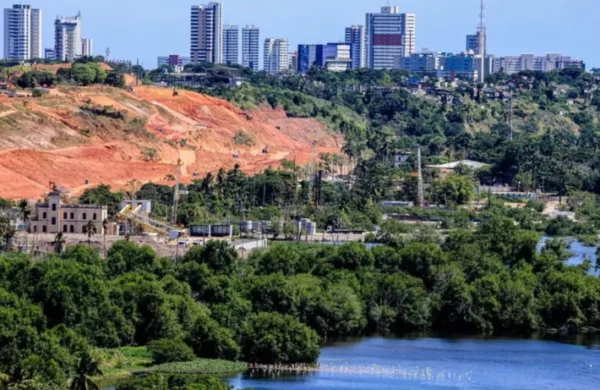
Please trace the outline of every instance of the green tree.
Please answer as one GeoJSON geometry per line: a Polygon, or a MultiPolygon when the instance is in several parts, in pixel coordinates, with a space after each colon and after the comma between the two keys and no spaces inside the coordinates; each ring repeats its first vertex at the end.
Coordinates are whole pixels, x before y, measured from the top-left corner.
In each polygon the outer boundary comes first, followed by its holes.
{"type": "Polygon", "coordinates": [[[195,356],[193,350],[181,340],[163,339],[154,341],[149,344],[149,349],[152,353],[152,363],[156,365],[166,363],[191,361],[195,359],[195,356]]]}
{"type": "Polygon", "coordinates": [[[88,352],[84,352],[79,358],[78,364],[75,369],[75,376],[69,380],[69,390],[99,390],[100,388],[91,377],[96,376],[102,376],[103,374],[100,368],[100,363],[88,352]]]}
{"type": "Polygon", "coordinates": [[[243,331],[241,348],[243,361],[266,364],[280,364],[315,363],[319,355],[319,338],[315,331],[296,320],[291,316],[274,313],[259,313],[250,318],[243,331]]]}

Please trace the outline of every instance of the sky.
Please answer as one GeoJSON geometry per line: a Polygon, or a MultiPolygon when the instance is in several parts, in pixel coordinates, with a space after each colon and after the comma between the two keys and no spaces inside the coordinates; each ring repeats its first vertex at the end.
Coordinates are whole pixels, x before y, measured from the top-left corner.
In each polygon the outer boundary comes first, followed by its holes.
{"type": "MultiPolygon", "coordinates": [[[[82,11],[83,37],[94,39],[94,54],[104,54],[105,48],[110,47],[112,58],[138,60],[147,68],[156,68],[156,56],[174,54],[189,55],[190,8],[192,4],[207,3],[211,0],[193,2],[186,0],[29,0],[21,0],[43,10],[43,35],[44,47],[53,47],[53,22],[56,15],[71,16],[82,11]]],[[[582,59],[586,62],[587,68],[600,67],[600,47],[598,43],[600,0],[486,0],[486,22],[488,33],[488,52],[497,56],[506,55],[560,53],[582,59]]],[[[261,52],[264,38],[271,37],[289,38],[291,52],[299,44],[336,42],[344,39],[344,28],[353,24],[365,24],[365,13],[378,11],[385,1],[345,0],[220,0],[223,4],[223,24],[255,24],[261,28],[261,52]]],[[[390,0],[390,5],[399,5],[401,12],[417,13],[417,50],[424,48],[437,51],[455,52],[464,51],[465,35],[475,33],[479,17],[479,0],[390,0]]],[[[15,0],[0,0],[0,8],[10,7],[15,0]]]]}

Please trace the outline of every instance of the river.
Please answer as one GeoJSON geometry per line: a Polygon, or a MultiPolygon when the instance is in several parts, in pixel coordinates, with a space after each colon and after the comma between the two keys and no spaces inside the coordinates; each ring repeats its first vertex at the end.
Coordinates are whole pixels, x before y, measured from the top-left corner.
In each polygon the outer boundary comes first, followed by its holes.
{"type": "MultiPolygon", "coordinates": [[[[571,255],[566,262],[567,265],[572,266],[576,266],[581,264],[587,259],[591,261],[592,266],[589,271],[590,275],[600,276],[600,269],[596,269],[595,267],[597,260],[597,253],[596,255],[597,248],[594,246],[586,246],[576,239],[570,238],[561,238],[559,239],[564,240],[570,244],[569,251],[571,255]]],[[[551,239],[550,237],[543,237],[540,241],[537,248],[538,252],[541,251],[547,241],[551,239]]]]}
{"type": "Polygon", "coordinates": [[[370,338],[357,342],[340,343],[323,348],[319,362],[323,370],[309,374],[259,378],[251,378],[243,374],[230,380],[235,389],[274,390],[345,390],[448,389],[464,390],[475,389],[537,390],[546,389],[598,389],[600,382],[600,350],[595,347],[541,340],[484,339],[446,339],[428,338],[406,339],[370,338]]]}

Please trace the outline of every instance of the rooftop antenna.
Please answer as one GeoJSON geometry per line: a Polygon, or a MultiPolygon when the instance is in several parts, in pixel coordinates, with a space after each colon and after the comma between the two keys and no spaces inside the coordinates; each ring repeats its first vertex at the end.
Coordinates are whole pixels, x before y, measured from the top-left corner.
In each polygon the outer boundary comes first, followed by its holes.
{"type": "Polygon", "coordinates": [[[418,168],[418,196],[419,206],[421,209],[424,208],[424,193],[423,182],[422,167],[421,152],[421,148],[419,145],[417,150],[418,168]]]}
{"type": "Polygon", "coordinates": [[[106,56],[105,55],[105,60],[108,61],[110,56],[111,52],[110,48],[106,48],[105,52],[106,56]]]}
{"type": "Polygon", "coordinates": [[[485,14],[485,7],[484,0],[480,0],[480,20],[479,25],[477,30],[478,34],[478,45],[480,58],[481,62],[479,72],[480,72],[479,79],[482,84],[485,80],[485,70],[486,48],[486,37],[485,14]]]}

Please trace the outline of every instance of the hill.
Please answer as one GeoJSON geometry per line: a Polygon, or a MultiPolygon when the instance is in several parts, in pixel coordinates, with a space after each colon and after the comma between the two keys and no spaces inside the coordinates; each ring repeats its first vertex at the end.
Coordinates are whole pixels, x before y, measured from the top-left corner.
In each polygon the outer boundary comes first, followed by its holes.
{"type": "Polygon", "coordinates": [[[182,90],[177,97],[168,89],[153,87],[140,87],[131,92],[104,86],[89,87],[60,87],[39,98],[0,99],[0,198],[38,198],[45,192],[50,181],[59,183],[76,194],[102,183],[118,188],[133,180],[144,182],[166,182],[166,176],[175,174],[178,159],[183,164],[182,181],[189,182],[205,173],[230,168],[237,163],[244,172],[252,173],[280,165],[282,159],[295,159],[299,165],[312,159],[312,144],[316,140],[318,152],[339,152],[343,144],[343,137],[332,134],[320,120],[306,118],[289,118],[283,110],[264,105],[245,111],[224,100],[182,90]],[[269,153],[262,153],[266,145],[269,153]]]}

